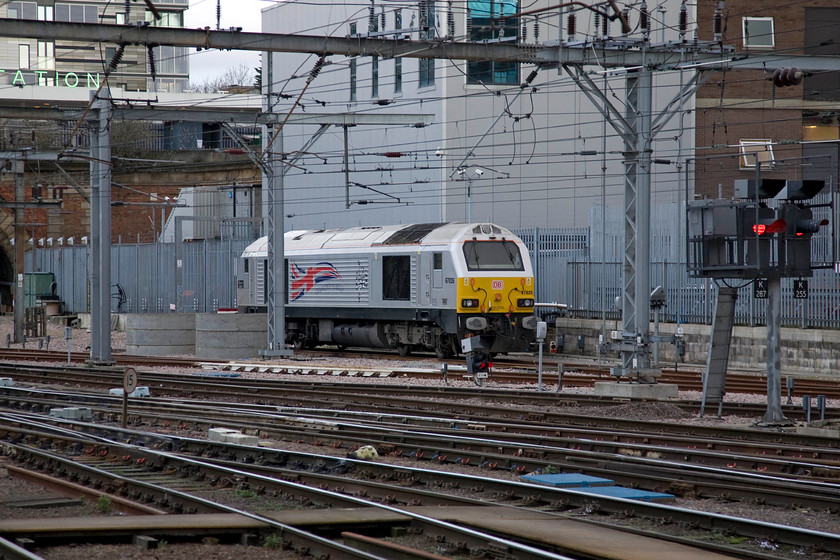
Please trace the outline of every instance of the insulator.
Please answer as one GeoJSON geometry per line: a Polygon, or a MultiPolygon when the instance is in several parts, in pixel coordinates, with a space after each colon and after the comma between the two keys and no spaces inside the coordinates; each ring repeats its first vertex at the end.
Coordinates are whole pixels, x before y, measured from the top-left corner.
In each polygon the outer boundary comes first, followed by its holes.
{"type": "Polygon", "coordinates": [[[128,24],[130,20],[130,1],[132,0],[125,0],[125,23],[128,24]]]}
{"type": "Polygon", "coordinates": [[[523,16],[522,21],[520,40],[521,43],[527,43],[527,23],[524,17],[523,16]]]}
{"type": "Polygon", "coordinates": [[[625,35],[629,34],[631,30],[630,21],[630,11],[628,7],[625,7],[622,11],[623,18],[622,27],[622,33],[625,35]]]}
{"type": "Polygon", "coordinates": [[[448,4],[447,17],[447,36],[450,38],[454,37],[455,33],[455,24],[453,8],[453,4],[451,0],[450,0],[448,4]]]}
{"type": "Polygon", "coordinates": [[[679,33],[681,38],[683,39],[687,31],[687,8],[685,0],[681,4],[680,10],[679,21],[679,33]]]}
{"type": "Polygon", "coordinates": [[[421,29],[421,31],[428,31],[429,22],[428,19],[428,14],[425,0],[421,0],[418,4],[419,14],[419,26],[421,29]]]}
{"type": "Polygon", "coordinates": [[[609,32],[610,22],[609,18],[605,17],[603,17],[601,23],[601,27],[602,37],[606,38],[609,37],[609,32]]]}
{"type": "Polygon", "coordinates": [[[505,25],[506,21],[503,17],[498,20],[498,31],[499,29],[498,36],[500,38],[505,36],[505,25]]]}
{"type": "Polygon", "coordinates": [[[800,84],[804,75],[796,66],[791,68],[779,68],[775,69],[772,75],[772,80],[775,86],[780,87],[792,86],[800,84]]]}
{"type": "Polygon", "coordinates": [[[714,15],[714,41],[721,41],[722,37],[722,20],[723,2],[721,1],[716,4],[714,15]]]}
{"type": "Polygon", "coordinates": [[[472,24],[471,11],[468,6],[466,13],[466,30],[467,38],[470,39],[472,34],[473,25],[472,24]]]}
{"type": "Polygon", "coordinates": [[[372,1],[369,7],[369,18],[368,16],[369,21],[368,32],[374,32],[376,25],[375,9],[372,1]]]}
{"type": "Polygon", "coordinates": [[[149,64],[150,74],[154,79],[156,76],[156,64],[154,55],[153,46],[147,45],[148,58],[149,64]]]}
{"type": "Polygon", "coordinates": [[[569,38],[571,39],[574,37],[576,29],[576,19],[575,14],[572,13],[568,15],[567,22],[567,30],[569,38]]]}
{"type": "Polygon", "coordinates": [[[595,12],[594,17],[594,26],[596,30],[600,28],[601,15],[600,12],[595,12]]]}
{"type": "Polygon", "coordinates": [[[317,77],[323,66],[325,61],[324,57],[320,57],[316,62],[313,68],[310,73],[310,80],[311,80],[317,77]]]}
{"type": "Polygon", "coordinates": [[[536,77],[538,73],[538,70],[534,69],[536,70],[531,71],[531,72],[526,79],[526,84],[531,84],[532,82],[536,77]]]}
{"type": "Polygon", "coordinates": [[[220,29],[221,11],[221,0],[217,0],[216,13],[216,18],[217,22],[216,29],[218,30],[220,29]]]}
{"type": "Polygon", "coordinates": [[[109,74],[115,70],[116,70],[124,54],[125,46],[124,44],[120,44],[114,53],[111,60],[109,61],[108,66],[106,70],[106,74],[109,74]]]}
{"type": "Polygon", "coordinates": [[[540,29],[540,27],[539,16],[535,16],[534,27],[534,39],[535,43],[539,43],[540,29]]]}
{"type": "Polygon", "coordinates": [[[382,10],[380,16],[380,29],[381,31],[385,31],[386,27],[386,15],[384,6],[383,5],[382,10]]]}
{"type": "Polygon", "coordinates": [[[649,31],[649,16],[646,2],[642,2],[640,9],[640,27],[643,34],[647,34],[649,31]]]}

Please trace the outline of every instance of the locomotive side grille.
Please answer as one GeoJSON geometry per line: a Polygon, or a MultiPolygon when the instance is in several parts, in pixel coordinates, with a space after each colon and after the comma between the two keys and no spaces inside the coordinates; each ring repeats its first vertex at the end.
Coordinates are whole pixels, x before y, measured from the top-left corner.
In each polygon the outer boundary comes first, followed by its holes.
{"type": "Polygon", "coordinates": [[[396,232],[381,243],[381,245],[389,245],[412,244],[419,243],[430,233],[436,229],[447,224],[441,223],[425,223],[423,224],[416,224],[410,225],[396,232]]]}
{"type": "Polygon", "coordinates": [[[411,284],[412,288],[411,293],[411,300],[412,304],[416,306],[418,303],[418,293],[420,289],[419,282],[419,272],[418,259],[417,255],[412,255],[411,262],[411,284]]]}
{"type": "Polygon", "coordinates": [[[267,260],[263,259],[256,259],[257,270],[254,277],[255,281],[253,303],[263,304],[267,303],[266,293],[265,292],[267,268],[267,260]]]}

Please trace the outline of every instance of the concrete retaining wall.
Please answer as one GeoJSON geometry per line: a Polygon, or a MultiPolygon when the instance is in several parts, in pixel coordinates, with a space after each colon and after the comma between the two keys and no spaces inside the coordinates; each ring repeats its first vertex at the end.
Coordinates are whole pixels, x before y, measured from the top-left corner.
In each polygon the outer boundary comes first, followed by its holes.
{"type": "Polygon", "coordinates": [[[195,330],[196,314],[128,314],[125,321],[126,339],[126,352],[130,354],[163,356],[168,355],[194,354],[196,350],[196,339],[195,330]]]}
{"type": "MultiPolygon", "coordinates": [[[[836,369],[840,360],[840,331],[815,329],[781,328],[781,370],[791,372],[828,373],[836,369]]],[[[766,327],[754,327],[736,326],[733,331],[732,344],[729,363],[731,368],[755,368],[764,369],[766,365],[767,332],[766,327]]],[[[599,320],[560,318],[556,322],[557,334],[564,335],[564,352],[571,354],[581,353],[586,356],[597,356],[596,348],[603,323],[599,320]],[[583,336],[583,353],[578,350],[578,336],[583,336]]],[[[683,328],[686,350],[685,363],[706,365],[711,325],[683,324],[683,328]]],[[[675,348],[672,344],[660,343],[660,365],[664,367],[675,362],[675,348]]],[[[660,335],[669,336],[675,333],[678,325],[664,322],[660,327],[660,335]]],[[[615,321],[607,321],[606,328],[608,338],[611,330],[621,331],[621,324],[615,321]]],[[[649,328],[653,334],[653,323],[649,328]]]]}
{"type": "Polygon", "coordinates": [[[265,314],[208,313],[195,315],[195,354],[199,359],[218,360],[230,360],[258,358],[260,349],[266,348],[267,342],[267,320],[265,314]]]}

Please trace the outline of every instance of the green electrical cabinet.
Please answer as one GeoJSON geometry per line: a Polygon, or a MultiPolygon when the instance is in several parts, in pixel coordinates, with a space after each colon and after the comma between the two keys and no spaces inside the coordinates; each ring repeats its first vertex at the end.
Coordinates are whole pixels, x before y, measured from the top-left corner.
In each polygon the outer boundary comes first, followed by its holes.
{"type": "Polygon", "coordinates": [[[24,280],[24,287],[25,305],[27,308],[36,306],[41,300],[48,299],[55,299],[54,295],[52,292],[52,287],[55,281],[55,275],[51,272],[34,272],[30,273],[25,273],[24,280]]]}

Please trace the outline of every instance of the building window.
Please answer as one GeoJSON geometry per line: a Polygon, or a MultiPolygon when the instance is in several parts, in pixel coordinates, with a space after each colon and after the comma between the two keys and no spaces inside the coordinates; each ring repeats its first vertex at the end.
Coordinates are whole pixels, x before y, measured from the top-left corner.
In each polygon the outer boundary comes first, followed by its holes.
{"type": "Polygon", "coordinates": [[[55,20],[61,22],[86,23],[99,23],[98,18],[97,5],[71,4],[55,4],[55,20]]]}
{"type": "Polygon", "coordinates": [[[743,45],[746,48],[774,48],[775,44],[774,39],[774,18],[770,17],[742,17],[743,45]]]}
{"type": "Polygon", "coordinates": [[[157,78],[153,81],[151,78],[147,78],[146,83],[147,90],[151,92],[154,87],[158,92],[181,93],[188,91],[189,85],[189,80],[186,78],[157,78]]]}
{"type": "Polygon", "coordinates": [[[435,59],[419,59],[419,87],[425,87],[434,86],[435,82],[435,59]]]}
{"type": "Polygon", "coordinates": [[[382,296],[383,300],[393,300],[406,301],[410,300],[411,289],[411,268],[409,256],[383,256],[382,261],[382,270],[383,274],[382,281],[382,296]]]}
{"type": "MultiPolygon", "coordinates": [[[[349,69],[350,73],[349,80],[349,99],[352,103],[357,100],[357,62],[356,58],[351,58],[349,69]]],[[[357,23],[350,23],[349,28],[349,33],[351,37],[355,37],[357,34],[357,23]]]]}
{"type": "Polygon", "coordinates": [[[835,124],[833,125],[807,125],[803,126],[803,141],[835,141],[840,140],[840,128],[835,124]]]}
{"type": "MultiPolygon", "coordinates": [[[[189,74],[188,53],[188,49],[185,47],[162,46],[154,48],[154,52],[157,74],[189,74]]],[[[147,60],[147,72],[151,72],[151,68],[147,60]]]]}
{"type": "Polygon", "coordinates": [[[55,70],[55,43],[48,41],[38,41],[37,46],[37,70],[55,70]]]}
{"type": "Polygon", "coordinates": [[[752,140],[740,140],[740,170],[754,170],[756,166],[756,162],[760,163],[761,169],[771,169],[775,164],[772,141],[768,139],[756,139],[752,140]]]}
{"type": "MultiPolygon", "coordinates": [[[[394,93],[402,93],[402,58],[398,57],[394,59],[394,93]]],[[[394,28],[397,32],[402,29],[402,16],[400,8],[394,11],[394,28]]]]}
{"type": "Polygon", "coordinates": [[[357,61],[355,58],[351,58],[350,63],[350,101],[357,101],[357,61]]]}
{"type": "MultiPolygon", "coordinates": [[[[517,13],[519,9],[518,2],[499,0],[468,0],[468,40],[475,42],[489,42],[516,41],[519,36],[519,29],[518,18],[512,17],[505,17],[517,13]]],[[[467,84],[504,85],[519,84],[518,64],[514,62],[487,61],[467,62],[467,84]]]]}
{"type": "Polygon", "coordinates": [[[183,12],[159,12],[160,19],[156,19],[153,13],[147,10],[145,13],[145,21],[149,23],[150,25],[158,27],[183,27],[183,12]]]}
{"type": "Polygon", "coordinates": [[[379,60],[377,56],[373,56],[371,59],[371,97],[375,99],[379,97],[379,60]]]}
{"type": "MultiPolygon", "coordinates": [[[[435,8],[434,1],[430,0],[422,0],[418,3],[420,35],[420,40],[433,40],[436,34],[435,21],[435,8]]],[[[426,87],[434,86],[435,82],[435,59],[419,59],[419,87],[426,87]]]]}
{"type": "Polygon", "coordinates": [[[126,14],[121,12],[115,14],[115,23],[119,25],[124,25],[126,22],[126,14]]]}
{"type": "Polygon", "coordinates": [[[18,69],[30,69],[30,44],[19,44],[19,56],[18,69]]]}
{"type": "Polygon", "coordinates": [[[24,19],[35,20],[37,16],[37,4],[34,2],[22,2],[16,1],[14,2],[9,2],[7,6],[7,17],[10,19],[24,19]]]}
{"type": "Polygon", "coordinates": [[[37,11],[38,9],[37,19],[41,21],[54,21],[54,10],[53,6],[38,6],[37,11]]]}

